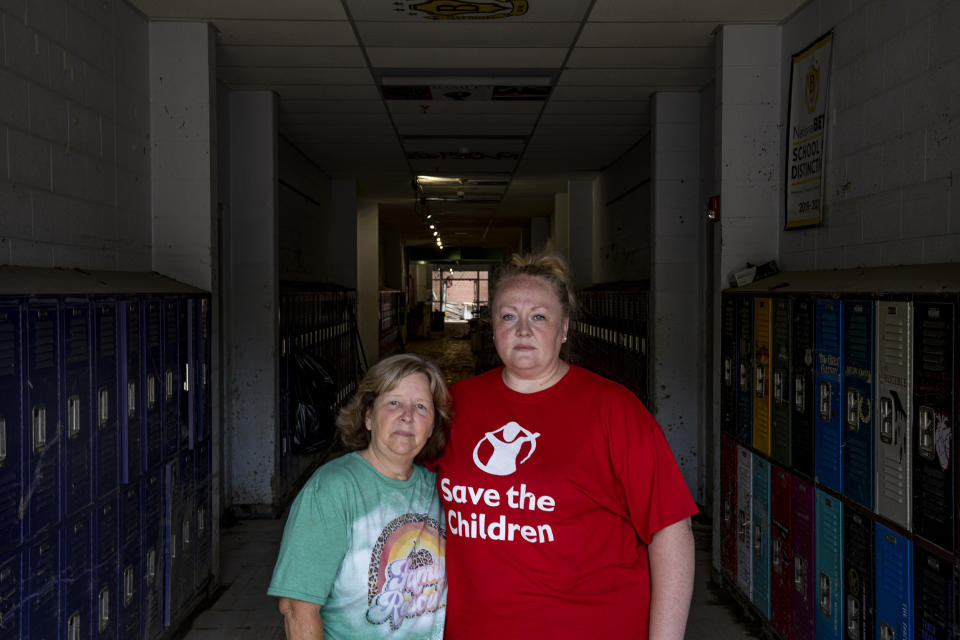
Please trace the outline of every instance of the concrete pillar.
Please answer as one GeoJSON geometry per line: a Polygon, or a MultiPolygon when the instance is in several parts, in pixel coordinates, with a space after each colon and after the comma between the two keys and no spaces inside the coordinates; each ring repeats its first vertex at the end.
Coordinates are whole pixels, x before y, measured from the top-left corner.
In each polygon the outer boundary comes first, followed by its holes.
{"type": "Polygon", "coordinates": [[[163,274],[209,291],[213,289],[216,186],[215,67],[215,38],[207,23],[177,22],[151,22],[149,26],[150,119],[151,151],[152,257],[153,269],[163,274]]]}
{"type": "Polygon", "coordinates": [[[551,250],[565,259],[569,261],[570,257],[570,233],[569,229],[570,219],[568,194],[564,193],[559,193],[554,195],[554,210],[552,220],[552,245],[551,250]]]}
{"type": "Polygon", "coordinates": [[[704,371],[700,340],[706,326],[706,317],[701,313],[700,276],[704,254],[700,247],[704,223],[699,204],[700,196],[699,156],[700,98],[698,93],[658,93],[652,99],[652,148],[653,154],[651,244],[651,299],[650,408],[662,426],[690,489],[699,502],[703,496],[697,494],[706,485],[699,476],[701,472],[700,456],[709,454],[699,450],[699,433],[702,428],[703,396],[702,381],[708,374],[704,371]]]}
{"type": "Polygon", "coordinates": [[[276,103],[272,92],[244,91],[230,93],[230,146],[231,152],[229,250],[231,260],[224,283],[229,294],[228,300],[232,366],[230,372],[231,412],[225,419],[225,467],[230,474],[231,503],[269,509],[275,500],[273,475],[276,469],[277,444],[275,440],[278,411],[278,240],[276,103]]]}
{"type": "Polygon", "coordinates": [[[575,286],[579,288],[594,283],[595,229],[595,207],[594,180],[573,180],[568,183],[569,219],[569,260],[575,286]]]}
{"type": "Polygon", "coordinates": [[[379,360],[379,212],[377,203],[361,203],[356,212],[356,259],[357,319],[359,331],[367,362],[371,366],[379,360]]]}

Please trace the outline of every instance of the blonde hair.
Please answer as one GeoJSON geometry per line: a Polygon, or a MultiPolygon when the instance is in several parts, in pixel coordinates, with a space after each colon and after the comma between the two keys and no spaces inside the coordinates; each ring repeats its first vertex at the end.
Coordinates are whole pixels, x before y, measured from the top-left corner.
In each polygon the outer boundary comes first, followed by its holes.
{"type": "Polygon", "coordinates": [[[434,413],[433,433],[414,461],[419,464],[439,457],[447,443],[451,413],[451,399],[443,376],[436,364],[418,355],[412,354],[398,354],[384,359],[371,367],[360,382],[356,393],[340,411],[336,423],[342,444],[347,451],[357,451],[369,447],[371,435],[366,427],[365,418],[379,396],[392,390],[407,376],[418,373],[425,375],[428,380],[433,399],[434,413]]]}
{"type": "Polygon", "coordinates": [[[577,303],[570,270],[566,262],[559,256],[555,254],[540,253],[522,255],[514,254],[510,260],[500,268],[497,279],[492,285],[490,299],[492,304],[495,300],[498,293],[511,278],[523,275],[541,278],[550,285],[560,304],[566,317],[573,317],[577,309],[577,303]]]}

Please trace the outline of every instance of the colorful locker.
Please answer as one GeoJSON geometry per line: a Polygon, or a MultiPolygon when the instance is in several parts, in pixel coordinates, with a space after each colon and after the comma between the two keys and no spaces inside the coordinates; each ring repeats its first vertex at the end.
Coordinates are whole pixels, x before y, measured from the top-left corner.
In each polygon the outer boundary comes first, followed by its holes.
{"type": "Polygon", "coordinates": [[[817,404],[815,414],[815,474],[818,482],[837,491],[842,491],[842,455],[841,451],[843,407],[842,372],[843,353],[842,348],[842,301],[833,299],[816,299],[816,364],[815,371],[817,404]]]}
{"type": "Polygon", "coordinates": [[[770,532],[771,538],[770,561],[770,622],[783,639],[792,639],[793,609],[792,596],[794,591],[793,558],[793,550],[791,534],[792,506],[792,474],[785,469],[776,465],[771,465],[771,490],[770,507],[771,523],[770,532]]]}
{"type": "Polygon", "coordinates": [[[196,440],[204,440],[210,436],[211,406],[210,398],[211,348],[210,336],[211,328],[210,298],[205,295],[196,299],[197,311],[195,321],[196,353],[196,440]]]}
{"type": "Polygon", "coordinates": [[[94,307],[94,336],[93,385],[96,404],[95,433],[95,497],[105,497],[117,487],[120,468],[119,375],[119,317],[117,300],[105,298],[96,300],[94,307]]]}
{"type": "Polygon", "coordinates": [[[721,438],[721,510],[721,568],[730,580],[736,581],[738,572],[737,563],[738,517],[738,495],[737,490],[738,458],[737,445],[732,435],[724,434],[721,438]]]}
{"type": "Polygon", "coordinates": [[[815,634],[816,607],[815,560],[815,491],[812,483],[798,476],[794,476],[792,480],[793,491],[792,500],[791,540],[793,549],[793,615],[792,636],[797,640],[813,638],[815,634]]]}
{"type": "Polygon", "coordinates": [[[32,640],[58,640],[61,611],[59,605],[59,589],[60,583],[59,570],[60,527],[51,527],[36,535],[27,546],[27,558],[22,579],[26,591],[22,594],[23,620],[23,637],[32,640]]]}
{"type": "Polygon", "coordinates": [[[877,344],[876,365],[876,393],[877,397],[875,433],[876,465],[876,513],[908,530],[911,526],[912,448],[911,444],[912,432],[911,426],[913,385],[912,350],[912,326],[913,304],[908,301],[881,300],[876,303],[876,340],[877,344]]]}
{"type": "Polygon", "coordinates": [[[816,636],[818,640],[823,639],[839,640],[843,635],[842,564],[843,542],[843,510],[841,501],[824,491],[816,488],[816,577],[815,584],[817,602],[816,613],[816,636]]]}
{"type": "Polygon", "coordinates": [[[772,327],[770,356],[772,369],[771,388],[771,455],[773,459],[788,468],[791,464],[791,399],[792,361],[791,328],[791,298],[784,296],[772,298],[772,327]]]}
{"type": "Polygon", "coordinates": [[[143,366],[143,323],[140,300],[129,297],[118,304],[120,316],[119,386],[120,398],[120,425],[121,447],[120,481],[125,484],[134,483],[140,478],[143,466],[144,397],[143,366]]]}
{"type": "Polygon", "coordinates": [[[66,622],[68,633],[67,638],[89,638],[92,634],[92,608],[91,604],[92,584],[92,576],[93,508],[87,508],[67,518],[62,528],[63,544],[63,557],[60,568],[60,577],[62,589],[60,609],[66,622]]]}
{"type": "Polygon", "coordinates": [[[913,640],[913,589],[912,542],[878,522],[875,526],[875,560],[876,582],[875,621],[877,637],[881,639],[913,640]]]}
{"type": "Polygon", "coordinates": [[[0,301],[0,558],[7,559],[23,542],[22,521],[19,512],[22,494],[21,469],[22,416],[21,409],[22,370],[23,318],[21,300],[6,298],[0,301]]]}
{"type": "Polygon", "coordinates": [[[26,442],[21,441],[25,461],[23,494],[28,495],[24,539],[28,540],[45,528],[57,526],[61,516],[60,493],[59,442],[57,431],[60,424],[60,351],[57,301],[50,299],[33,299],[28,302],[27,315],[27,350],[24,392],[24,417],[30,432],[26,442]]]}
{"type": "Polygon", "coordinates": [[[92,325],[89,299],[66,298],[61,307],[61,318],[63,353],[63,405],[60,410],[66,419],[66,436],[63,440],[63,494],[64,513],[70,515],[91,507],[93,499],[93,448],[91,371],[92,325]]]}
{"type": "Polygon", "coordinates": [[[954,605],[957,594],[957,571],[952,558],[941,553],[936,553],[917,543],[914,547],[914,578],[915,594],[914,607],[915,637],[926,640],[949,640],[955,637],[954,632],[955,616],[954,605]]]}
{"type": "Polygon", "coordinates": [[[730,435],[736,435],[736,419],[738,371],[737,366],[737,321],[736,298],[731,295],[723,295],[722,300],[721,331],[721,355],[722,361],[721,384],[721,430],[730,435]]]}
{"type": "Polygon", "coordinates": [[[167,296],[163,300],[162,334],[163,354],[162,408],[163,460],[169,462],[175,459],[180,449],[180,407],[181,385],[180,331],[179,316],[180,299],[176,296],[167,296]]]}
{"type": "Polygon", "coordinates": [[[750,446],[753,441],[753,417],[752,413],[753,395],[753,361],[754,357],[753,342],[754,317],[753,310],[753,298],[746,295],[737,296],[737,395],[736,418],[736,438],[742,443],[750,446]]]}
{"type": "Polygon", "coordinates": [[[914,462],[912,515],[914,533],[948,551],[954,550],[956,501],[953,452],[956,445],[954,432],[956,415],[954,395],[955,337],[956,332],[954,306],[951,302],[915,302],[914,399],[914,462]]]}
{"type": "Polygon", "coordinates": [[[815,421],[814,417],[816,409],[815,368],[815,306],[813,297],[799,296],[792,299],[791,341],[792,359],[791,460],[793,469],[798,473],[810,478],[814,477],[815,441],[815,421]]]}
{"type": "Polygon", "coordinates": [[[843,553],[844,579],[843,589],[845,628],[845,636],[847,640],[873,640],[874,598],[873,521],[870,514],[848,504],[844,510],[843,553]]]}
{"type": "Polygon", "coordinates": [[[753,406],[753,448],[766,455],[770,454],[771,444],[770,440],[771,418],[771,348],[772,318],[772,303],[770,298],[756,297],[754,301],[754,348],[753,387],[754,391],[753,406]]]}
{"type": "Polygon", "coordinates": [[[163,372],[163,351],[162,328],[163,308],[160,299],[147,299],[143,301],[142,312],[144,319],[144,391],[145,401],[144,470],[156,469],[163,461],[163,433],[162,429],[163,419],[162,398],[164,377],[163,372]]]}
{"type": "Polygon", "coordinates": [[[148,469],[141,483],[141,571],[141,586],[140,590],[141,604],[141,632],[140,637],[146,640],[156,640],[164,631],[163,603],[164,585],[164,512],[163,508],[164,492],[164,467],[148,469]]]}
{"type": "Polygon", "coordinates": [[[766,618],[770,618],[770,595],[769,591],[770,579],[770,464],[766,459],[758,455],[754,455],[753,463],[752,514],[752,592],[751,599],[754,605],[766,618]]]}
{"type": "Polygon", "coordinates": [[[737,450],[738,469],[737,476],[737,532],[737,584],[741,591],[748,599],[752,598],[752,524],[751,520],[752,510],[753,454],[749,449],[738,445],[737,450]]]}
{"type": "Polygon", "coordinates": [[[193,320],[196,314],[195,305],[195,298],[191,296],[182,296],[180,303],[180,316],[179,325],[181,340],[180,346],[181,372],[183,384],[182,391],[180,395],[180,450],[192,449],[196,432],[195,394],[196,388],[195,324],[193,320]]]}
{"type": "Polygon", "coordinates": [[[12,554],[4,555],[0,560],[0,636],[13,639],[21,637],[22,616],[21,603],[22,553],[18,550],[12,554]]]}
{"type": "Polygon", "coordinates": [[[843,303],[843,379],[842,458],[843,492],[850,499],[872,510],[874,505],[873,393],[875,347],[874,340],[874,302],[865,300],[848,300],[843,303]]]}
{"type": "Polygon", "coordinates": [[[94,623],[94,639],[103,640],[117,637],[117,597],[119,549],[118,545],[119,521],[118,495],[115,491],[97,501],[94,522],[94,549],[95,567],[93,573],[93,596],[96,615],[94,623]]]}

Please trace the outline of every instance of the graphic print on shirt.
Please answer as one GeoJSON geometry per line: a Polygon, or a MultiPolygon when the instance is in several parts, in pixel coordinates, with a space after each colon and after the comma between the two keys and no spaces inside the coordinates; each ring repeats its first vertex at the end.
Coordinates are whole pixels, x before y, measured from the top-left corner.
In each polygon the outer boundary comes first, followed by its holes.
{"type": "Polygon", "coordinates": [[[446,605],[445,535],[439,521],[422,514],[406,514],[391,521],[380,534],[371,556],[368,575],[368,607],[366,615],[368,621],[378,625],[388,621],[392,630],[398,630],[405,620],[438,610],[446,605]]]}
{"type": "Polygon", "coordinates": [[[477,467],[488,474],[500,476],[512,475],[517,469],[518,465],[527,461],[533,454],[536,449],[536,440],[541,434],[527,430],[514,421],[510,421],[498,429],[485,433],[484,437],[479,440],[473,451],[473,460],[477,467]],[[518,462],[518,458],[523,449],[525,444],[529,444],[529,449],[523,459],[518,462]]]}

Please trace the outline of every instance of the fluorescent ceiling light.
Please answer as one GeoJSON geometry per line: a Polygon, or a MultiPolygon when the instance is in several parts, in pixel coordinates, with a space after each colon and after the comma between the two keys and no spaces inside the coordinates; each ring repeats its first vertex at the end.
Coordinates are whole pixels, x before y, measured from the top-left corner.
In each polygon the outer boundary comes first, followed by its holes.
{"type": "Polygon", "coordinates": [[[551,85],[551,78],[546,76],[383,76],[380,83],[385,86],[518,86],[546,86],[551,85]]]}

